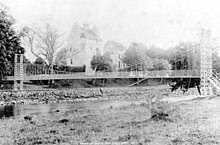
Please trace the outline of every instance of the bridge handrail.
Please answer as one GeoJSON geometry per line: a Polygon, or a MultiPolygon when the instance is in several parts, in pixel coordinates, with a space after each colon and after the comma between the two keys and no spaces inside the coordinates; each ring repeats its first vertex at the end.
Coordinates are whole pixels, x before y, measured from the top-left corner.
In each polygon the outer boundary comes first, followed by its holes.
{"type": "MultiPolygon", "coordinates": [[[[27,66],[35,67],[36,68],[36,66],[38,70],[36,71],[35,69],[35,72],[33,73],[30,74],[39,74],[39,72],[42,72],[42,74],[50,74],[51,73],[51,69],[50,69],[46,66],[35,64],[34,65],[28,64],[24,64],[25,72],[28,70],[26,70],[27,66]],[[39,70],[39,68],[41,69],[43,70],[39,70]]],[[[58,70],[53,69],[53,73],[58,74],[67,74],[71,72],[58,70]]]]}
{"type": "MultiPolygon", "coordinates": [[[[75,73],[63,74],[64,75],[73,75],[77,77],[102,77],[106,76],[107,77],[112,76],[131,77],[132,75],[134,76],[147,77],[151,76],[149,77],[156,76],[154,77],[167,76],[198,76],[198,71],[194,70],[164,70],[162,71],[139,71],[121,72],[97,72],[93,73],[79,72],[75,73]]],[[[49,74],[47,75],[51,75],[55,76],[60,74],[49,74]]],[[[43,73],[42,75],[44,75],[43,73]]]]}
{"type": "MultiPolygon", "coordinates": [[[[25,80],[50,79],[62,79],[87,78],[142,78],[153,77],[157,78],[164,77],[168,78],[171,77],[182,77],[180,76],[189,77],[199,77],[200,75],[198,70],[162,70],[160,71],[139,71],[121,72],[94,72],[90,73],[84,72],[72,73],[60,74],[56,73],[52,74],[44,74],[46,73],[40,74],[24,74],[24,78],[25,80]]],[[[12,80],[15,78],[12,76],[8,76],[9,81],[10,80],[12,80]]],[[[19,75],[18,74],[17,79],[19,79],[19,75]]]]}

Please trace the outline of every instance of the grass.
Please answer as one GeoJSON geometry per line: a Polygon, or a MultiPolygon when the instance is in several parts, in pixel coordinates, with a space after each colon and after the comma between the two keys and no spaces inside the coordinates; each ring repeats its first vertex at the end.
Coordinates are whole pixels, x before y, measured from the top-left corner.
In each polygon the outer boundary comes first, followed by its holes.
{"type": "Polygon", "coordinates": [[[17,118],[2,119],[0,123],[0,144],[15,144],[19,145],[28,144],[77,144],[80,142],[88,143],[101,142],[139,142],[139,144],[147,144],[151,145],[160,144],[174,145],[185,144],[220,144],[220,129],[218,125],[220,114],[220,99],[215,98],[213,99],[197,100],[174,103],[173,104],[157,101],[150,105],[147,103],[138,104],[133,104],[126,106],[116,108],[112,106],[104,109],[87,109],[85,108],[63,112],[52,112],[46,115],[34,115],[31,119],[17,118]],[[161,119],[160,117],[156,119],[152,117],[155,114],[159,114],[162,113],[167,114],[166,119],[161,119]]]}

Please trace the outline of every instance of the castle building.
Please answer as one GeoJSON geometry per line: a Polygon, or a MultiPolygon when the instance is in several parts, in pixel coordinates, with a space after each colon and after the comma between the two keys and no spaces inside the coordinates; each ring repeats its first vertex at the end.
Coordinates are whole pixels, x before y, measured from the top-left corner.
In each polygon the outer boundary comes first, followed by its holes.
{"type": "Polygon", "coordinates": [[[101,53],[102,43],[102,39],[101,41],[100,36],[98,28],[96,26],[92,27],[91,27],[87,24],[82,25],[84,26],[80,26],[80,25],[76,23],[72,26],[72,30],[67,40],[67,66],[81,66],[85,65],[86,67],[86,72],[92,72],[91,66],[90,62],[91,62],[93,56],[101,53]]]}

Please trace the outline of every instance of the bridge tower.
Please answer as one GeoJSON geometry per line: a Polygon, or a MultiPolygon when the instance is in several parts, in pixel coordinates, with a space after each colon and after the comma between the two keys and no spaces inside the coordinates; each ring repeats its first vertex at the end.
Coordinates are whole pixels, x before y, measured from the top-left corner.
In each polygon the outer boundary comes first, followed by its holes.
{"type": "Polygon", "coordinates": [[[17,55],[19,54],[15,54],[14,63],[14,91],[23,91],[23,86],[24,76],[23,72],[24,70],[23,66],[24,68],[23,63],[23,56],[24,58],[23,54],[17,55]]]}
{"type": "Polygon", "coordinates": [[[200,69],[200,74],[201,82],[200,80],[201,90],[201,95],[204,96],[208,96],[213,95],[213,89],[211,84],[209,80],[209,79],[212,75],[212,52],[211,41],[210,37],[211,33],[209,31],[203,30],[200,36],[200,69]]]}

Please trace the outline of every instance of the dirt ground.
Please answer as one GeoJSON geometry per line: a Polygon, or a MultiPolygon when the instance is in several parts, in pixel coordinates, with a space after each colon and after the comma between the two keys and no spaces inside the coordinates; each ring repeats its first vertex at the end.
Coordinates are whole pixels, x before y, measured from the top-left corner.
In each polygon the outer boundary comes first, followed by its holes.
{"type": "Polygon", "coordinates": [[[220,144],[220,97],[213,97],[211,98],[201,98],[171,103],[163,103],[156,107],[169,115],[166,120],[160,119],[152,119],[152,109],[149,105],[144,103],[140,104],[133,104],[121,107],[117,107],[110,106],[109,108],[101,109],[80,109],[63,112],[62,110],[58,110],[47,115],[41,115],[29,116],[18,118],[3,119],[0,123],[0,144],[16,144],[20,145],[27,144],[63,144],[67,145],[71,144],[88,143],[93,144],[97,143],[124,142],[129,142],[137,144],[161,145],[198,144],[208,144],[206,145],[215,144],[220,144]]]}

